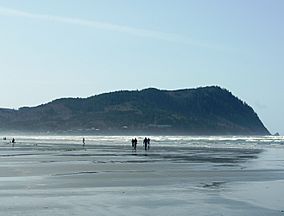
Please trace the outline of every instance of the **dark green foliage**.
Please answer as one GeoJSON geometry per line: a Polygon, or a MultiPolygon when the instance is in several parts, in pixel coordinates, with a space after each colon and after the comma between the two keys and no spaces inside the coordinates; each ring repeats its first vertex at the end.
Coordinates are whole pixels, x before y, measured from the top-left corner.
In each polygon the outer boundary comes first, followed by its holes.
{"type": "Polygon", "coordinates": [[[18,110],[0,110],[0,127],[3,130],[12,130],[44,132],[48,131],[53,132],[81,132],[93,134],[102,133],[133,133],[142,132],[162,134],[238,134],[265,135],[269,133],[251,107],[234,96],[228,91],[219,87],[213,86],[201,88],[171,91],[161,90],[151,88],[139,91],[121,91],[103,94],[83,99],[81,98],[65,98],[56,100],[46,104],[30,108],[26,107],[18,110]]]}

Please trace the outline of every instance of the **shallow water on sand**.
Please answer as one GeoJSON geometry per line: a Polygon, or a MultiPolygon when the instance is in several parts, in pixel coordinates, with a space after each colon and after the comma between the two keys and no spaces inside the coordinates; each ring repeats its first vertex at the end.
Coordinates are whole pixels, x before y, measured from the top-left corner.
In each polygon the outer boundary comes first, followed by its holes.
{"type": "Polygon", "coordinates": [[[284,191],[284,137],[278,137],[169,137],[151,137],[151,148],[147,152],[143,148],[142,143],[143,137],[138,137],[138,147],[136,152],[131,149],[131,137],[113,136],[86,136],[86,146],[82,147],[82,136],[17,136],[14,147],[7,141],[0,142],[0,215],[151,215],[225,215],[284,215],[284,199],[282,195],[284,191]]]}

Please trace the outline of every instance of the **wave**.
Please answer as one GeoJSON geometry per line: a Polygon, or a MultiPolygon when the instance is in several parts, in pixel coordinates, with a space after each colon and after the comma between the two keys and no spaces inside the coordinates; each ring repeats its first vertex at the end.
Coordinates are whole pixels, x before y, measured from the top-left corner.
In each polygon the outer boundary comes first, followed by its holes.
{"type": "MultiPolygon", "coordinates": [[[[151,142],[152,146],[161,146],[184,147],[196,147],[219,148],[284,148],[284,136],[151,136],[151,142]]],[[[82,139],[84,137],[86,141],[86,145],[121,145],[125,146],[130,145],[131,139],[135,137],[133,136],[74,136],[15,136],[16,142],[23,144],[48,144],[52,145],[63,144],[82,144],[82,139]]],[[[136,136],[138,140],[138,144],[142,144],[144,137],[142,136],[136,136]]]]}

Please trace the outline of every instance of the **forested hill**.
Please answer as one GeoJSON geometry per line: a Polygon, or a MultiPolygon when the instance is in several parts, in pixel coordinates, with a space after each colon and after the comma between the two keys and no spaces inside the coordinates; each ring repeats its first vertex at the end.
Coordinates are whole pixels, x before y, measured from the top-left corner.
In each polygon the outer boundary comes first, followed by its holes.
{"type": "Polygon", "coordinates": [[[131,134],[138,133],[175,135],[173,134],[190,135],[265,135],[270,134],[252,108],[234,96],[228,91],[219,87],[213,86],[193,89],[176,90],[172,91],[151,88],[138,91],[120,91],[102,94],[86,98],[68,98],[58,99],[46,104],[35,107],[23,107],[18,110],[6,109],[0,109],[0,132],[15,131],[29,132],[74,133],[103,134],[131,134]]]}

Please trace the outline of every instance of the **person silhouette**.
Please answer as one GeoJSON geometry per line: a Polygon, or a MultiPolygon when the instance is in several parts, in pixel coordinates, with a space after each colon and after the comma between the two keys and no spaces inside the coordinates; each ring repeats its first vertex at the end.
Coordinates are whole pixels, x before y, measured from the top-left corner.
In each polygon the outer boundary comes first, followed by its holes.
{"type": "Polygon", "coordinates": [[[147,138],[145,137],[143,141],[144,146],[145,150],[147,150],[147,146],[148,142],[147,138]]]}
{"type": "Polygon", "coordinates": [[[15,139],[13,137],[11,143],[12,141],[12,147],[14,147],[15,141],[15,139]]]}
{"type": "Polygon", "coordinates": [[[137,139],[135,137],[134,142],[134,149],[136,152],[137,144],[137,139]]]}
{"type": "Polygon", "coordinates": [[[83,143],[83,147],[85,147],[85,139],[84,137],[82,141],[83,143]]]}
{"type": "Polygon", "coordinates": [[[134,150],[134,144],[135,140],[133,139],[131,141],[132,147],[134,150]]]}

